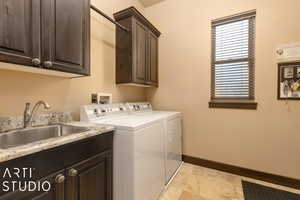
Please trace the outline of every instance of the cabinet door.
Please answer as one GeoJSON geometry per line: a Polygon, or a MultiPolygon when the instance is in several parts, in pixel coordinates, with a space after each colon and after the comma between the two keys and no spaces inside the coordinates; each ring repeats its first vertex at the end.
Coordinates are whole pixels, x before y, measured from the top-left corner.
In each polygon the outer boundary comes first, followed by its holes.
{"type": "Polygon", "coordinates": [[[158,86],[158,38],[151,32],[149,32],[148,45],[148,50],[149,52],[147,57],[148,59],[147,65],[148,63],[147,78],[147,84],[151,85],[158,86]]]}
{"type": "Polygon", "coordinates": [[[0,61],[25,65],[33,65],[33,59],[35,58],[34,62],[37,67],[40,63],[40,20],[40,0],[0,0],[0,61]]]}
{"type": "MultiPolygon", "coordinates": [[[[52,188],[48,191],[42,191],[44,190],[29,192],[15,191],[0,197],[1,200],[64,200],[65,198],[65,180],[64,171],[59,171],[61,172],[55,173],[53,174],[40,180],[40,183],[49,182],[52,188]]],[[[48,190],[48,187],[49,188],[47,184],[45,184],[45,189],[48,190]]]]}
{"type": "Polygon", "coordinates": [[[67,170],[67,176],[68,176],[66,185],[67,189],[66,200],[112,200],[112,159],[111,152],[107,151],[92,158],[73,166],[67,170]]]}
{"type": "Polygon", "coordinates": [[[86,75],[90,75],[90,4],[90,0],[48,0],[46,1],[42,1],[42,37],[43,49],[42,53],[43,59],[43,67],[50,69],[78,74],[86,75]]]}
{"type": "Polygon", "coordinates": [[[147,28],[137,21],[136,20],[135,25],[133,38],[134,42],[133,50],[134,54],[133,59],[134,60],[133,73],[134,82],[140,84],[145,84],[146,80],[146,76],[147,58],[147,43],[148,33],[147,28]]]}

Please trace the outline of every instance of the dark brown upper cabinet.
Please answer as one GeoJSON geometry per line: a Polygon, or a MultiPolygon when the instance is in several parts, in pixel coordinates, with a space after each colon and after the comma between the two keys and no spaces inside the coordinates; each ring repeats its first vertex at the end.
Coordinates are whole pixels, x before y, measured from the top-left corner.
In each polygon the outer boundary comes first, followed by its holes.
{"type": "Polygon", "coordinates": [[[42,1],[42,19],[42,35],[43,49],[42,53],[44,67],[51,69],[53,68],[56,70],[78,74],[89,75],[90,39],[90,5],[89,0],[48,0],[46,1],[42,1]]]}
{"type": "Polygon", "coordinates": [[[147,57],[147,45],[148,31],[146,27],[139,22],[135,20],[135,29],[133,34],[135,38],[135,40],[133,40],[133,45],[135,50],[133,53],[134,62],[133,63],[133,71],[135,76],[133,76],[134,80],[133,80],[135,83],[144,84],[146,80],[147,57]]]}
{"type": "Polygon", "coordinates": [[[36,59],[35,62],[39,62],[41,60],[40,51],[40,16],[39,14],[40,10],[40,6],[38,1],[21,0],[0,0],[0,61],[19,64],[26,65],[32,65],[33,60],[36,59]]]}
{"type": "Polygon", "coordinates": [[[148,59],[149,59],[148,63],[147,80],[151,85],[158,86],[158,37],[154,34],[151,31],[149,34],[149,50],[148,59]]]}
{"type": "Polygon", "coordinates": [[[143,86],[158,86],[158,39],[161,33],[134,7],[129,8],[113,14],[116,21],[128,29],[129,31],[127,32],[120,28],[117,28],[116,35],[116,84],[127,84],[143,86]]]}
{"type": "Polygon", "coordinates": [[[34,68],[45,69],[58,72],[67,72],[59,74],[72,77],[90,75],[90,0],[49,0],[45,1],[39,0],[0,0],[0,61],[5,62],[29,66],[24,71],[30,71],[35,72],[34,68]]]}

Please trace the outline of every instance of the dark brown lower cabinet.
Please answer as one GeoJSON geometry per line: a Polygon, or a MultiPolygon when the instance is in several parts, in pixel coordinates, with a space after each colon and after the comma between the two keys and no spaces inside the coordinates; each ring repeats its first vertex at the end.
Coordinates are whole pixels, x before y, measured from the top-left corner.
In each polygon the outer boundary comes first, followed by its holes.
{"type": "MultiPolygon", "coordinates": [[[[0,197],[1,200],[64,200],[65,185],[64,182],[64,170],[63,170],[56,173],[50,175],[40,180],[41,183],[47,181],[51,184],[51,189],[48,191],[39,191],[27,192],[23,192],[19,190],[15,191],[0,197]]],[[[48,185],[44,187],[48,188],[48,185]]]]}
{"type": "MultiPolygon", "coordinates": [[[[0,163],[0,171],[14,168],[27,167],[34,168],[36,171],[31,179],[37,182],[43,183],[46,181],[50,182],[51,188],[49,191],[37,190],[31,192],[27,191],[26,192],[18,190],[8,192],[0,191],[0,200],[112,200],[112,157],[113,133],[107,133],[88,139],[66,145],[13,160],[4,163],[0,163]]],[[[1,182],[6,180],[1,180],[1,182]]]]}
{"type": "Polygon", "coordinates": [[[108,153],[101,154],[80,163],[71,167],[71,168],[67,169],[67,175],[68,177],[66,183],[66,189],[67,191],[66,196],[66,200],[111,200],[112,186],[111,188],[112,182],[112,157],[110,152],[106,152],[108,153]]]}

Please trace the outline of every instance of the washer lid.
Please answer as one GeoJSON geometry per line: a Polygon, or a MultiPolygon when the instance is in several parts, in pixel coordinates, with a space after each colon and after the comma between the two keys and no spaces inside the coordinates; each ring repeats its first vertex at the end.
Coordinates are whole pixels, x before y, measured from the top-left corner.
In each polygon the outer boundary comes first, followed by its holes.
{"type": "Polygon", "coordinates": [[[156,123],[160,120],[161,120],[161,117],[157,116],[146,116],[139,115],[141,116],[133,115],[128,115],[126,116],[109,119],[105,119],[101,120],[93,121],[93,123],[96,123],[104,125],[109,125],[114,126],[116,129],[129,130],[133,131],[132,130],[136,131],[136,130],[144,128],[151,125],[151,124],[156,123]]]}

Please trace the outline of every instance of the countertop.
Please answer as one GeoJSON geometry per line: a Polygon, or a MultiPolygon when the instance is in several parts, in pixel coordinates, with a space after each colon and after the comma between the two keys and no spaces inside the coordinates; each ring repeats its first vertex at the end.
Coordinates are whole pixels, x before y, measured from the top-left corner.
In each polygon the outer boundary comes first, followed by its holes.
{"type": "Polygon", "coordinates": [[[65,124],[75,126],[85,127],[89,127],[90,129],[91,130],[85,132],[59,137],[47,139],[24,145],[7,149],[0,149],[0,164],[3,162],[21,157],[52,148],[63,145],[69,143],[77,141],[91,137],[105,133],[107,133],[114,130],[114,127],[110,126],[106,126],[89,123],[79,122],[72,122],[68,123],[63,123],[65,124]]]}

